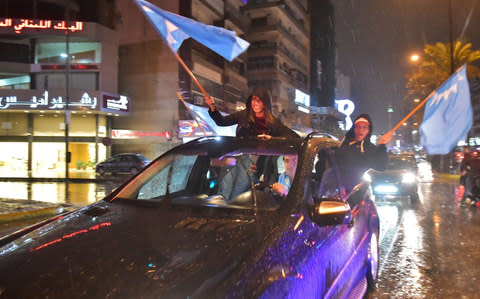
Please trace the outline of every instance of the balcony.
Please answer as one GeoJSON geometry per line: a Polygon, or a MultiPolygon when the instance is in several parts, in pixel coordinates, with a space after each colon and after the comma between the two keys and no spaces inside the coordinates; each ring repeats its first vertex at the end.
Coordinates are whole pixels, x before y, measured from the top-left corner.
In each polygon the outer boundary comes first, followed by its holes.
{"type": "Polygon", "coordinates": [[[263,42],[265,43],[258,42],[254,42],[249,46],[249,51],[252,51],[259,50],[257,51],[266,50],[272,51],[274,56],[275,55],[279,52],[286,56],[300,68],[303,72],[307,72],[307,68],[305,64],[304,64],[283,45],[282,43],[278,42],[279,43],[273,42],[263,42]]]}
{"type": "Polygon", "coordinates": [[[256,25],[252,23],[251,30],[251,31],[256,32],[262,32],[273,31],[282,32],[290,41],[294,47],[301,51],[303,55],[307,55],[308,53],[308,49],[304,46],[301,43],[296,37],[296,36],[287,30],[283,25],[280,21],[274,24],[262,25],[256,25]]]}
{"type": "MultiPolygon", "coordinates": [[[[304,21],[297,17],[293,9],[287,4],[282,0],[269,0],[265,1],[261,0],[259,1],[250,1],[244,8],[244,10],[258,9],[261,8],[277,7],[281,9],[284,13],[297,27],[301,32],[308,36],[308,33],[304,21]]],[[[307,17],[306,11],[302,17],[307,17]]]]}

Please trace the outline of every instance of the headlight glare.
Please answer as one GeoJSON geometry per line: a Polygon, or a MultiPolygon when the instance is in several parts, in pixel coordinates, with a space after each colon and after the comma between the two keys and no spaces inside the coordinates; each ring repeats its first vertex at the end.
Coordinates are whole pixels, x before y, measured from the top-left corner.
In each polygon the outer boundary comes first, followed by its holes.
{"type": "Polygon", "coordinates": [[[365,172],[362,177],[364,181],[369,182],[373,181],[372,180],[371,175],[367,172],[365,172]]]}
{"type": "Polygon", "coordinates": [[[402,176],[402,183],[408,183],[406,184],[413,183],[416,181],[416,177],[413,173],[407,172],[409,173],[404,173],[402,176]]]}

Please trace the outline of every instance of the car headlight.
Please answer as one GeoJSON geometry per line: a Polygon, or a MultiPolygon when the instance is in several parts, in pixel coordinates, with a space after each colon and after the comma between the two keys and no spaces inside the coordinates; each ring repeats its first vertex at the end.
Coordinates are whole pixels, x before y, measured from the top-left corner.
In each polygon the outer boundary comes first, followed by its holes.
{"type": "Polygon", "coordinates": [[[362,177],[364,181],[368,182],[372,182],[372,180],[371,175],[367,172],[365,172],[362,177]]]}
{"type": "Polygon", "coordinates": [[[402,183],[408,183],[406,184],[413,183],[416,181],[416,176],[412,173],[409,172],[407,173],[402,174],[402,183]]]}

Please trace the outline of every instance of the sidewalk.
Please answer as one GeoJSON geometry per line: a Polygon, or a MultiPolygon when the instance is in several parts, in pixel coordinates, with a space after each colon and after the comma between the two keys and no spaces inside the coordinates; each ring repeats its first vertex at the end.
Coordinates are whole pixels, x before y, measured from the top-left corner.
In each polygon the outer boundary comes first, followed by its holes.
{"type": "Polygon", "coordinates": [[[69,211],[79,208],[73,205],[62,203],[61,204],[28,200],[12,199],[8,199],[0,198],[0,223],[10,222],[15,220],[28,219],[40,217],[45,217],[52,216],[60,214],[69,211]]]}

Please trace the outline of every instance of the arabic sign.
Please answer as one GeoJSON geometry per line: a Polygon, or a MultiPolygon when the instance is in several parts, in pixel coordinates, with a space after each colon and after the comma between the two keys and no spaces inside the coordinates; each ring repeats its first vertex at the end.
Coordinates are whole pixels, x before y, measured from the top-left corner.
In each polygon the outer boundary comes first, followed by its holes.
{"type": "MultiPolygon", "coordinates": [[[[191,137],[199,137],[204,136],[204,134],[200,127],[199,127],[197,122],[193,120],[179,120],[178,123],[178,138],[191,137]]],[[[209,127],[202,123],[202,127],[208,136],[212,135],[216,135],[215,134],[209,127]]]]}
{"type": "Polygon", "coordinates": [[[155,131],[135,130],[112,130],[112,138],[115,139],[135,139],[152,138],[161,137],[169,139],[171,136],[169,131],[155,131]]]}
{"type": "Polygon", "coordinates": [[[105,93],[102,95],[103,107],[109,110],[120,111],[125,112],[129,112],[129,101],[127,97],[119,95],[114,95],[105,93]]]}
{"type": "MultiPolygon", "coordinates": [[[[21,110],[61,110],[65,109],[66,103],[66,96],[64,90],[17,90],[0,90],[0,111],[21,110]]],[[[123,96],[110,94],[98,91],[91,91],[75,89],[69,92],[68,110],[102,111],[121,114],[128,114],[129,99],[123,96]],[[103,105],[98,99],[103,98],[103,105]]]]}
{"type": "Polygon", "coordinates": [[[51,31],[65,31],[67,30],[71,32],[84,31],[84,22],[70,22],[62,21],[42,20],[24,19],[0,18],[0,30],[6,30],[15,32],[16,34],[20,34],[24,32],[35,32],[48,30],[51,31]]]}

